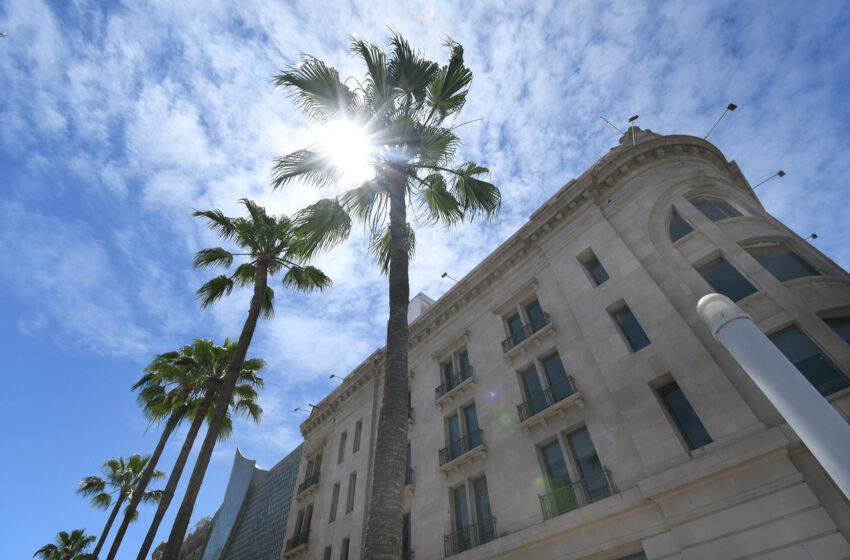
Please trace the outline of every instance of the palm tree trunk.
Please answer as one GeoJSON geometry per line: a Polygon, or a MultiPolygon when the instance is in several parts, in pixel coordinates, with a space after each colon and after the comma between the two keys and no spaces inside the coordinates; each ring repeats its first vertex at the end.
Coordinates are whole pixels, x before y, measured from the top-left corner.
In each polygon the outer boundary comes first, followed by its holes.
{"type": "Polygon", "coordinates": [[[170,435],[180,419],[180,414],[174,413],[170,417],[165,426],[159,441],[133,493],[121,524],[107,556],[107,560],[113,560],[119,548],[127,529],[151,479],[157,463],[164,449],[166,443],[170,435]]]}
{"type": "Polygon", "coordinates": [[[109,517],[102,533],[92,554],[92,558],[96,560],[108,534],[112,524],[117,515],[124,500],[124,496],[123,492],[119,492],[115,505],[109,517]]]}
{"type": "Polygon", "coordinates": [[[405,469],[407,440],[408,334],[407,312],[409,299],[407,232],[405,193],[406,178],[402,169],[392,169],[389,178],[391,203],[390,214],[390,229],[391,235],[389,279],[389,319],[387,329],[385,371],[382,402],[378,420],[372,490],[367,515],[366,537],[362,557],[371,560],[396,560],[401,557],[405,469]]]}
{"type": "Polygon", "coordinates": [[[209,407],[213,401],[214,391],[209,391],[198,408],[183,445],[164,489],[156,512],[136,560],[145,560],[152,545],[160,524],[173,497],[195,440],[205,419],[209,407]]]}
{"type": "Polygon", "coordinates": [[[250,303],[249,312],[232,358],[222,382],[208,430],[202,445],[182,503],[178,512],[163,555],[162,560],[177,560],[180,548],[186,533],[197,497],[219,433],[225,419],[235,387],[239,379],[242,368],[261,310],[267,286],[268,263],[261,259],[257,264],[253,295],[250,303]]]}

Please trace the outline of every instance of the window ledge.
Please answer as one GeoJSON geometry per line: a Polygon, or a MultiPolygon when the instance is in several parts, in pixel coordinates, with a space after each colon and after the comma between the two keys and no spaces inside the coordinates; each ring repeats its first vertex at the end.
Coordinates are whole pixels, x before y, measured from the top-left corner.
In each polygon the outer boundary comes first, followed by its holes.
{"type": "Polygon", "coordinates": [[[449,472],[454,471],[458,471],[465,466],[474,462],[479,457],[483,459],[486,458],[486,445],[482,443],[477,446],[439,467],[439,468],[444,479],[448,477],[449,472]]]}
{"type": "Polygon", "coordinates": [[[530,435],[533,428],[538,425],[548,425],[548,422],[555,417],[561,418],[565,417],[568,409],[574,406],[580,409],[584,409],[584,402],[581,393],[575,392],[559,401],[521,422],[519,426],[526,435],[530,435]]]}
{"type": "Polygon", "coordinates": [[[292,549],[288,551],[284,552],[283,557],[286,559],[294,558],[302,554],[307,552],[309,548],[309,542],[305,542],[292,549]]]}
{"type": "Polygon", "coordinates": [[[318,481],[296,495],[295,497],[296,501],[300,501],[308,497],[318,490],[319,486],[318,481]]]}
{"type": "Polygon", "coordinates": [[[436,398],[435,405],[440,409],[442,409],[443,405],[451,403],[455,397],[462,396],[468,389],[471,390],[475,388],[476,382],[474,374],[472,375],[458,384],[450,390],[437,399],[436,398]]]}
{"type": "Polygon", "coordinates": [[[545,326],[533,333],[527,338],[503,354],[504,359],[511,365],[516,357],[524,356],[530,348],[540,346],[545,336],[555,337],[557,333],[555,326],[551,320],[545,326]]]}

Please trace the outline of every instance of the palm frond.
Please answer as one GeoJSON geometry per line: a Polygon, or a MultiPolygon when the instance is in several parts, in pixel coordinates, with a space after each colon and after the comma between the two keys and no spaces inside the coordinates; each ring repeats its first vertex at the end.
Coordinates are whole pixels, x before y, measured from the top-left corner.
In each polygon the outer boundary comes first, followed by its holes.
{"type": "Polygon", "coordinates": [[[198,268],[219,267],[227,269],[232,264],[233,258],[232,253],[220,247],[199,250],[196,254],[193,263],[193,267],[198,268]]]}
{"type": "Polygon", "coordinates": [[[282,279],[283,285],[301,292],[320,291],[324,291],[332,287],[333,281],[320,270],[312,266],[292,266],[282,279]]]}
{"type": "Polygon", "coordinates": [[[261,313],[263,318],[270,319],[274,317],[274,290],[270,286],[266,286],[266,290],[265,291],[261,309],[261,313]]]}
{"type": "Polygon", "coordinates": [[[293,221],[299,241],[302,245],[304,254],[311,255],[321,251],[329,249],[344,241],[349,236],[351,229],[351,218],[337,199],[324,198],[296,213],[293,221]]]}
{"type": "Polygon", "coordinates": [[[463,56],[463,49],[461,45],[448,38],[445,45],[452,49],[449,64],[439,70],[434,77],[428,88],[428,95],[426,103],[432,109],[432,113],[439,116],[438,122],[442,122],[447,116],[460,111],[465,103],[468,90],[473,76],[471,71],[464,65],[463,56]]]}
{"type": "Polygon", "coordinates": [[[308,117],[322,123],[347,114],[355,103],[355,95],[340,79],[336,69],[311,56],[304,56],[298,66],[292,66],[274,78],[275,85],[289,90],[294,101],[308,117]]]}
{"type": "Polygon", "coordinates": [[[452,192],[462,206],[464,213],[464,219],[473,220],[480,214],[491,222],[496,216],[500,208],[501,198],[499,189],[489,182],[477,178],[476,176],[489,173],[489,169],[467,162],[454,172],[454,183],[452,192]]]}
{"type": "Polygon", "coordinates": [[[299,182],[312,184],[318,188],[330,186],[340,180],[343,172],[336,165],[330,154],[310,149],[302,149],[276,159],[272,172],[272,187],[277,190],[292,182],[299,182]]]}
{"type": "Polygon", "coordinates": [[[78,493],[84,496],[91,496],[103,492],[106,486],[106,481],[99,477],[95,476],[87,476],[81,480],[78,486],[77,493],[78,493]]]}
{"type": "Polygon", "coordinates": [[[196,296],[202,308],[207,308],[221,298],[231,293],[234,282],[224,274],[212,279],[205,284],[196,292],[196,296]]]}
{"type": "Polygon", "coordinates": [[[406,101],[421,103],[426,99],[427,87],[439,69],[439,65],[422,57],[421,53],[412,48],[408,41],[396,31],[391,38],[392,52],[389,62],[389,82],[398,89],[406,101]]]}
{"type": "Polygon", "coordinates": [[[196,210],[192,213],[194,217],[203,217],[207,218],[208,222],[207,226],[219,236],[223,239],[231,239],[235,232],[234,224],[231,219],[226,216],[219,210],[203,211],[196,210]]]}
{"type": "Polygon", "coordinates": [[[464,214],[459,202],[448,190],[445,180],[440,173],[432,173],[424,178],[421,183],[424,187],[417,198],[419,215],[430,225],[441,223],[448,225],[454,225],[464,220],[464,214]]]}
{"type": "Polygon", "coordinates": [[[366,223],[371,230],[376,230],[387,213],[389,198],[389,193],[381,180],[377,177],[364,183],[360,186],[349,190],[340,196],[340,204],[355,218],[366,223]]]}
{"type": "MultiPolygon", "coordinates": [[[[259,371],[266,367],[267,363],[264,359],[258,358],[253,358],[251,359],[246,359],[243,363],[242,368],[243,372],[254,372],[259,371]]],[[[259,380],[260,385],[263,381],[258,377],[255,378],[259,380]]]]}
{"type": "Polygon", "coordinates": [[[367,86],[366,97],[372,105],[371,109],[379,115],[392,103],[392,96],[393,90],[388,78],[387,57],[381,48],[372,43],[368,43],[356,38],[351,38],[351,51],[360,56],[367,68],[367,76],[366,80],[367,86]]]}
{"type": "Polygon", "coordinates": [[[254,400],[238,400],[235,404],[233,409],[235,413],[251,418],[255,423],[259,424],[262,416],[263,410],[254,400]]]}
{"type": "Polygon", "coordinates": [[[240,264],[231,276],[231,278],[236,286],[245,287],[252,286],[256,280],[257,266],[252,262],[240,264]]]}
{"type": "MultiPolygon", "coordinates": [[[[391,261],[391,232],[388,226],[383,231],[373,233],[369,245],[367,252],[379,267],[382,273],[388,275],[391,261]]],[[[406,235],[402,242],[406,247],[409,260],[412,261],[415,253],[415,232],[408,223],[406,226],[406,235]]]]}
{"type": "Polygon", "coordinates": [[[93,496],[90,502],[91,506],[98,509],[107,509],[111,504],[111,496],[106,493],[101,493],[93,496]]]}

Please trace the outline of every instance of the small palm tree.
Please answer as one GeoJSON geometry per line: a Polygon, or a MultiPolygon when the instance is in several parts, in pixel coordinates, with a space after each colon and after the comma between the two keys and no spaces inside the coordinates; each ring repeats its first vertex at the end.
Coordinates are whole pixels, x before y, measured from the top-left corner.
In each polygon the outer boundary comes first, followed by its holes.
{"type": "Polygon", "coordinates": [[[214,267],[230,268],[235,256],[247,257],[247,262],[240,264],[230,276],[222,275],[212,279],[196,292],[204,309],[231,292],[234,286],[254,286],[248,313],[236,349],[222,383],[221,391],[215,403],[213,416],[189,482],[186,494],[178,512],[164,552],[164,560],[176,560],[188,526],[197,496],[219,432],[226,417],[227,404],[232,394],[252,339],[260,314],[270,318],[273,314],[274,291],[268,285],[268,277],[286,269],[282,279],[283,286],[303,292],[328,289],[332,281],[317,268],[306,265],[306,253],[302,239],[298,236],[291,221],[285,216],[275,217],[250,200],[240,199],[248,212],[249,217],[229,218],[220,211],[196,211],[193,216],[206,218],[209,227],[223,239],[233,242],[241,248],[241,252],[233,253],[221,247],[200,250],[195,256],[194,265],[201,268],[214,267]]]}
{"type": "MultiPolygon", "coordinates": [[[[134,453],[126,461],[123,457],[113,458],[106,461],[101,468],[104,479],[98,476],[88,476],[81,480],[77,492],[84,496],[91,497],[90,503],[93,507],[105,510],[111,506],[115,495],[114,506],[92,554],[96,559],[104,543],[113,522],[119,511],[122,504],[137,493],[141,493],[141,500],[147,502],[157,502],[161,495],[161,491],[139,491],[138,485],[150,457],[134,453]]],[[[162,471],[153,471],[151,477],[155,479],[165,476],[162,471]]]]}
{"type": "Polygon", "coordinates": [[[55,544],[48,544],[42,547],[33,554],[33,558],[39,558],[43,560],[89,560],[95,557],[94,555],[86,553],[86,550],[97,537],[85,535],[84,529],[76,529],[69,533],[62,531],[57,534],[55,544]]]}
{"type": "MultiPolygon", "coordinates": [[[[194,443],[204,421],[210,422],[213,414],[213,404],[221,389],[224,376],[236,350],[236,344],[226,339],[222,347],[207,339],[195,339],[194,343],[183,347],[179,350],[160,355],[145,369],[145,375],[132,387],[139,390],[139,400],[149,418],[154,419],[168,417],[161,443],[170,425],[184,418],[191,419],[191,424],[168,480],[158,507],[137,557],[144,560],[153,543],[160,524],[171,502],[194,443]]],[[[258,397],[256,389],[262,388],[263,380],[256,374],[266,366],[265,360],[257,358],[243,361],[238,383],[230,400],[230,410],[259,422],[262,410],[256,402],[258,397]]],[[[229,411],[219,431],[219,439],[224,439],[233,431],[229,411]]],[[[113,558],[119,544],[113,543],[109,558],[113,558]]],[[[129,521],[126,517],[121,527],[128,525],[129,521]]]]}
{"type": "MultiPolygon", "coordinates": [[[[152,524],[156,529],[170,502],[195,438],[205,417],[210,417],[210,407],[235,347],[233,343],[226,340],[224,346],[218,346],[208,339],[196,339],[193,345],[187,345],[179,350],[159,355],[146,367],[144,376],[132,387],[140,392],[137,399],[150,423],[164,422],[162,435],[139,482],[139,490],[144,491],[151,478],[154,469],[173,430],[185,419],[198,420],[190,428],[186,440],[188,444],[178,457],[177,465],[172,472],[152,524]]],[[[261,360],[250,360],[245,363],[237,391],[237,400],[230,405],[237,411],[244,411],[258,422],[261,412],[256,402],[257,395],[254,387],[262,387],[262,380],[255,374],[266,364],[261,360]]],[[[114,559],[129,525],[134,518],[141,499],[141,493],[135,493],[127,508],[106,559],[114,559]]]]}
{"type": "MultiPolygon", "coordinates": [[[[320,200],[295,217],[310,250],[328,249],[348,237],[354,219],[365,223],[371,231],[369,251],[389,278],[389,318],[387,331],[384,387],[376,437],[375,468],[363,556],[372,559],[397,559],[401,553],[403,495],[407,438],[408,263],[415,245],[414,232],[407,219],[409,208],[418,223],[452,225],[479,217],[492,220],[500,209],[500,191],[482,178],[489,173],[486,168],[467,161],[456,167],[451,164],[461,144],[455,127],[446,125],[464,106],[473,74],[464,64],[462,46],[450,40],[445,43],[451,52],[448,63],[442,66],[413,49],[403,37],[395,33],[390,40],[392,49],[388,56],[379,46],[352,38],[351,49],[363,62],[367,70],[362,80],[351,78],[341,82],[337,70],[309,55],[276,77],[277,85],[288,89],[308,117],[323,126],[342,121],[359,128],[369,145],[367,162],[374,172],[373,177],[340,195],[320,200]],[[349,81],[358,87],[348,88],[349,81]]],[[[273,188],[281,188],[298,180],[322,187],[338,186],[345,175],[327,146],[319,145],[278,158],[274,171],[273,188]]]]}

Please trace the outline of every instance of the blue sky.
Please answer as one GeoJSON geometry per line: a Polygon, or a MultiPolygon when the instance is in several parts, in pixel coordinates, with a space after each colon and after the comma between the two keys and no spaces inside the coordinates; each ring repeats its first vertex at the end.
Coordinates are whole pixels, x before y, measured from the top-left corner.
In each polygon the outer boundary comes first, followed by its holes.
{"type": "MultiPolygon", "coordinates": [[[[26,558],[60,531],[81,528],[98,535],[107,516],[73,493],[79,480],[111,456],[153,451],[159,430],[147,428],[129,388],[154,354],[172,350],[198,337],[237,336],[247,308],[248,293],[238,293],[211,310],[200,311],[192,295],[208,276],[191,268],[193,252],[219,243],[190,215],[193,208],[239,212],[236,200],[248,196],[277,213],[292,213],[319,195],[303,186],[272,194],[269,186],[271,159],[308,144],[313,131],[284,93],[273,89],[270,77],[308,52],[339,68],[343,76],[363,73],[346,49],[348,34],[383,43],[391,25],[436,60],[445,61],[444,34],[462,43],[475,78],[463,118],[483,120],[463,127],[464,156],[489,167],[503,194],[503,211],[495,225],[419,231],[417,257],[411,268],[411,292],[440,296],[450,285],[441,272],[460,278],[517,229],[545,199],[616,145],[619,136],[598,118],[602,114],[623,129],[629,116],[639,113],[638,125],[663,134],[704,135],[730,101],[738,104],[709,138],[756,184],[781,168],[789,174],[758,189],[767,209],[803,236],[818,232],[817,246],[846,269],[850,263],[847,220],[850,113],[850,6],[841,2],[572,2],[496,3],[481,1],[221,2],[214,0],[114,2],[5,0],[0,11],[0,113],[0,329],[5,361],[0,406],[2,421],[4,500],[0,523],[12,537],[0,540],[2,558],[26,558]]],[[[237,424],[233,437],[216,450],[193,516],[213,515],[220,503],[236,446],[267,469],[298,444],[301,415],[292,409],[321,399],[336,383],[329,374],[344,375],[383,343],[387,307],[385,283],[367,258],[361,233],[318,262],[336,281],[331,293],[313,296],[278,295],[276,319],[260,324],[251,353],[268,361],[262,425],[237,424]]],[[[138,548],[152,513],[148,508],[127,535],[121,558],[138,548]]],[[[177,437],[160,464],[170,469],[181,438],[177,437]]],[[[173,512],[165,518],[158,540],[166,538],[173,512]]]]}

